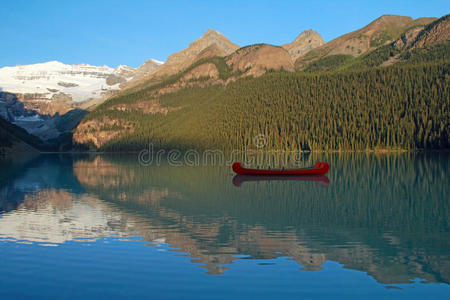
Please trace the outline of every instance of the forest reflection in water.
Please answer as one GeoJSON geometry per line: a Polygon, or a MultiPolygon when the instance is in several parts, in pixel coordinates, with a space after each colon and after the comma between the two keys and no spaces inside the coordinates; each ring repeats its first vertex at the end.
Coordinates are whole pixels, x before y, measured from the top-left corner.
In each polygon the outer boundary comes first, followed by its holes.
{"type": "Polygon", "coordinates": [[[134,155],[46,155],[24,162],[3,162],[2,169],[7,170],[0,179],[0,238],[15,241],[55,245],[74,240],[84,241],[106,236],[139,237],[153,245],[166,243],[175,250],[192,258],[193,262],[206,269],[208,274],[221,274],[232,267],[235,261],[241,259],[271,259],[279,257],[290,257],[298,263],[300,269],[309,271],[320,270],[326,261],[335,261],[347,268],[366,272],[382,284],[407,283],[416,278],[431,282],[450,283],[449,191],[449,154],[404,154],[390,155],[359,154],[324,154],[305,157],[305,163],[321,160],[329,162],[332,167],[327,177],[300,178],[296,180],[260,180],[256,178],[236,178],[228,166],[141,166],[134,155]]]}

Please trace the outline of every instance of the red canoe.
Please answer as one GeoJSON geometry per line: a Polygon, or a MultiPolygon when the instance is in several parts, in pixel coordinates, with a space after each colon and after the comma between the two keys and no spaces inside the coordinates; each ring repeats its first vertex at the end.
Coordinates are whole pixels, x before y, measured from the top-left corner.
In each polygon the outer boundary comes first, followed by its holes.
{"type": "Polygon", "coordinates": [[[253,169],[243,168],[240,162],[236,162],[231,166],[234,172],[240,175],[322,175],[326,174],[329,170],[329,164],[322,162],[317,162],[315,166],[310,168],[296,169],[283,170],[257,169],[253,169]]]}

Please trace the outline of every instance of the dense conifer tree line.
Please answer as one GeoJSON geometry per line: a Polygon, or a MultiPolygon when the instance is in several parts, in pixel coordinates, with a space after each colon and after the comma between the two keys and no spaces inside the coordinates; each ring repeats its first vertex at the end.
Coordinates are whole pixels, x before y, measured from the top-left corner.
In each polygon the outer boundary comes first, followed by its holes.
{"type": "Polygon", "coordinates": [[[134,131],[114,139],[103,145],[101,150],[116,151],[140,150],[151,143],[158,148],[193,148],[200,149],[215,148],[227,150],[243,150],[256,149],[253,137],[263,134],[267,143],[263,149],[320,151],[422,149],[448,149],[450,144],[449,86],[450,66],[448,60],[415,65],[401,64],[388,67],[323,73],[289,72],[270,72],[258,78],[242,78],[226,86],[191,87],[155,98],[164,106],[176,108],[167,114],[146,114],[138,110],[130,111],[119,111],[112,108],[118,103],[131,104],[152,98],[150,88],[118,97],[105,103],[85,118],[90,119],[106,116],[115,119],[134,122],[134,131]]]}

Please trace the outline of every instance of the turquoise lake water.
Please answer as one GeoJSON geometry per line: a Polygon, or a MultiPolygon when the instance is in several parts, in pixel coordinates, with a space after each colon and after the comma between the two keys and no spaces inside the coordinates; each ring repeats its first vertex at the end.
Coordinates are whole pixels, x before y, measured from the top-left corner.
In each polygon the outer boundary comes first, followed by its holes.
{"type": "Polygon", "coordinates": [[[192,298],[277,299],[281,298],[312,299],[347,298],[450,299],[450,155],[446,153],[400,154],[359,154],[307,155],[301,158],[303,165],[313,165],[316,160],[329,162],[331,167],[327,176],[302,178],[257,180],[253,178],[234,176],[229,166],[197,166],[143,165],[138,162],[137,155],[45,155],[4,160],[0,164],[0,299],[34,298],[50,299],[111,298],[192,298]]]}

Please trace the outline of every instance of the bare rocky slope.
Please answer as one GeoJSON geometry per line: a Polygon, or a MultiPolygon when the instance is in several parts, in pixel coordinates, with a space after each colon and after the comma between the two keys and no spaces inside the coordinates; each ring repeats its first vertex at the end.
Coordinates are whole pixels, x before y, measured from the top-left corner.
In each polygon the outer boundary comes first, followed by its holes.
{"type": "Polygon", "coordinates": [[[440,19],[435,21],[427,26],[420,32],[419,32],[415,38],[411,48],[422,48],[426,46],[431,46],[444,41],[450,41],[450,14],[440,19]]]}
{"type": "MultiPolygon", "coordinates": [[[[161,85],[161,88],[153,90],[153,94],[158,95],[164,94],[175,91],[188,86],[204,86],[212,84],[226,84],[241,77],[250,76],[260,76],[268,70],[285,70],[294,71],[294,65],[288,51],[281,47],[264,44],[258,44],[240,48],[220,33],[210,28],[201,38],[191,43],[189,47],[179,52],[172,54],[164,64],[156,70],[140,80],[131,80],[128,86],[122,93],[129,93],[131,90],[136,91],[151,86],[161,85]]],[[[120,91],[117,95],[121,95],[120,91]]]]}
{"type": "Polygon", "coordinates": [[[239,46],[233,43],[223,35],[215,30],[208,29],[202,37],[190,44],[189,47],[180,51],[170,55],[165,63],[155,71],[150,73],[148,76],[138,80],[133,80],[130,86],[135,86],[143,82],[143,80],[150,82],[159,82],[165,77],[175,74],[185,69],[201,58],[216,56],[224,56],[230,54],[239,48],[239,46]]]}
{"type": "Polygon", "coordinates": [[[291,57],[287,51],[281,47],[264,44],[255,45],[244,47],[239,49],[226,58],[226,63],[236,72],[242,73],[242,76],[259,76],[270,70],[281,70],[294,71],[294,66],[291,57]]]}
{"type": "Polygon", "coordinates": [[[298,58],[295,62],[296,68],[301,69],[307,66],[307,64],[322,57],[340,54],[351,55],[357,57],[363,54],[394,41],[400,37],[407,29],[418,28],[423,29],[425,25],[433,22],[437,18],[424,18],[412,19],[412,17],[392,15],[384,15],[362,28],[339,37],[325,44],[310,51],[305,55],[298,58]]]}
{"type": "Polygon", "coordinates": [[[158,69],[160,66],[164,64],[163,62],[155,60],[156,59],[150,59],[145,62],[133,72],[132,76],[129,81],[125,81],[121,82],[121,86],[119,87],[123,88],[141,80],[158,69]]]}
{"type": "Polygon", "coordinates": [[[220,33],[210,28],[201,38],[191,43],[188,48],[180,51],[169,56],[166,63],[153,74],[155,76],[165,76],[174,74],[186,68],[193,63],[200,53],[211,45],[216,45],[215,49],[210,48],[210,51],[214,51],[214,56],[221,56],[230,54],[239,48],[239,46],[231,42],[230,40],[220,33]]]}

